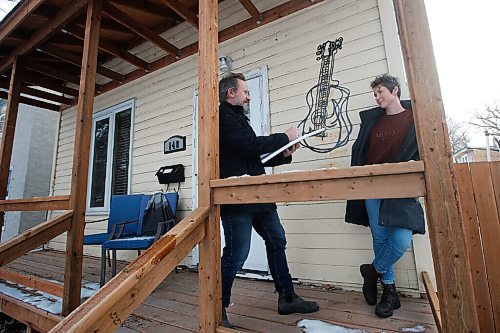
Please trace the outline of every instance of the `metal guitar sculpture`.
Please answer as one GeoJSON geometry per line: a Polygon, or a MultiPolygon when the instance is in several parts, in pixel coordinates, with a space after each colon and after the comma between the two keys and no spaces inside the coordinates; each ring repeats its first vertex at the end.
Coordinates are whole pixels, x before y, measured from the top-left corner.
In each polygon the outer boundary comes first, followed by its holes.
{"type": "Polygon", "coordinates": [[[342,49],[343,38],[339,37],[334,41],[327,41],[317,47],[316,58],[317,61],[321,60],[321,66],[318,81],[307,93],[306,100],[309,110],[305,119],[300,122],[298,127],[302,129],[302,133],[306,134],[318,129],[325,128],[326,130],[319,134],[303,140],[302,145],[315,152],[322,153],[326,153],[347,144],[352,130],[352,124],[348,115],[347,109],[350,93],[349,89],[340,85],[338,80],[332,80],[335,56],[338,50],[342,49]],[[333,141],[328,139],[333,137],[333,141]],[[329,112],[330,105],[332,106],[329,112]]]}

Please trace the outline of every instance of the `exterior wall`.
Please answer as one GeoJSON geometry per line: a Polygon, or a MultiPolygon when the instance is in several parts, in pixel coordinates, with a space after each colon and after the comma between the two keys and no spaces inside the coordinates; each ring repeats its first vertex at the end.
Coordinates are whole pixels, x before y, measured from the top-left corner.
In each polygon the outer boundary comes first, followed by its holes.
{"type": "MultiPolygon", "coordinates": [[[[27,198],[38,196],[47,196],[49,192],[55,139],[57,131],[57,121],[59,116],[57,112],[44,110],[39,108],[21,104],[19,108],[11,162],[11,174],[8,195],[10,199],[27,198]]],[[[5,220],[5,231],[2,235],[2,241],[15,237],[20,233],[46,220],[46,212],[7,212],[5,220]]]]}
{"type": "MultiPolygon", "coordinates": [[[[337,55],[334,77],[351,90],[349,113],[355,126],[349,145],[327,154],[317,154],[302,148],[296,153],[292,164],[276,168],[275,172],[349,166],[351,145],[358,132],[359,112],[375,105],[369,83],[377,75],[389,71],[381,19],[377,0],[337,0],[324,2],[221,44],[219,51],[233,58],[233,71],[242,72],[263,66],[268,66],[271,132],[279,132],[296,125],[307,115],[306,92],[316,84],[320,65],[315,59],[316,46],[329,39],[344,37],[344,45],[337,55]]],[[[192,208],[192,132],[193,92],[197,84],[197,56],[192,56],[96,98],[95,111],[102,110],[131,98],[135,98],[134,140],[132,158],[132,193],[152,192],[161,189],[153,174],[163,165],[181,163],[186,166],[186,182],[181,185],[179,215],[184,217],[192,208]],[[187,151],[163,155],[163,141],[174,134],[187,135],[187,151]]],[[[359,288],[362,282],[358,266],[373,259],[369,229],[344,223],[345,201],[334,202],[284,203],[278,207],[288,238],[287,254],[292,275],[302,281],[333,284],[349,288],[359,288]]],[[[53,191],[54,195],[69,194],[75,119],[75,107],[63,112],[61,122],[53,191]]],[[[395,267],[398,288],[409,291],[420,289],[412,247],[395,267]]],[[[246,15],[239,2],[228,0],[220,4],[220,29],[246,15]]],[[[192,28],[186,24],[164,34],[179,47],[194,42],[192,28]]],[[[140,46],[136,50],[141,57],[150,60],[158,56],[154,48],[140,46]]],[[[63,249],[65,237],[59,237],[50,243],[51,247],[63,249]]],[[[260,11],[272,7],[270,1],[254,1],[260,11]]],[[[86,233],[94,233],[105,227],[105,224],[87,226],[86,233]]],[[[112,69],[125,72],[130,69],[127,65],[112,63],[112,69]]],[[[86,253],[98,254],[98,248],[85,247],[86,253]]],[[[100,218],[88,215],[87,220],[100,218]]],[[[383,24],[395,28],[394,24],[383,24]]]]}
{"type": "MultiPolygon", "coordinates": [[[[487,153],[486,148],[468,148],[460,152],[455,155],[454,158],[457,163],[466,162],[478,162],[487,161],[487,153]]],[[[500,161],[500,150],[497,148],[492,148],[490,152],[491,154],[491,161],[500,161]]]]}

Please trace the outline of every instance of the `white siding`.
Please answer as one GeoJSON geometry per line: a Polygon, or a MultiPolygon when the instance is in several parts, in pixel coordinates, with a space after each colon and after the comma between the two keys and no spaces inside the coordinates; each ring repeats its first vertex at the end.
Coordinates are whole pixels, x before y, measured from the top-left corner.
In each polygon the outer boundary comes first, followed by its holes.
{"type": "MultiPolygon", "coordinates": [[[[297,125],[308,112],[304,94],[316,84],[320,64],[315,59],[316,46],[329,39],[344,37],[343,49],[337,53],[334,77],[351,90],[349,110],[352,121],[356,125],[350,143],[358,133],[359,111],[375,105],[369,84],[373,77],[388,70],[384,41],[377,0],[337,0],[324,2],[221,44],[220,51],[233,58],[233,71],[242,72],[263,66],[268,66],[271,132],[278,132],[297,125]]],[[[181,185],[180,216],[185,216],[192,208],[191,196],[192,152],[192,95],[197,83],[197,56],[195,55],[96,98],[94,110],[99,111],[132,98],[136,101],[131,188],[133,193],[152,192],[160,189],[154,174],[159,167],[168,164],[181,163],[186,166],[186,182],[181,185]],[[187,135],[187,151],[163,155],[163,141],[174,134],[187,135]]],[[[370,234],[366,228],[344,223],[345,201],[329,202],[280,204],[279,210],[288,238],[287,254],[292,275],[301,280],[359,288],[361,281],[358,268],[361,263],[370,262],[373,258],[370,234]]],[[[63,112],[62,116],[54,183],[54,195],[69,194],[75,119],[75,107],[63,112]]],[[[275,172],[349,166],[350,145],[326,154],[317,154],[302,148],[296,153],[292,164],[276,168],[275,172]]],[[[402,289],[413,290],[418,288],[414,256],[411,248],[396,266],[397,285],[402,289]]],[[[230,0],[220,4],[221,29],[248,16],[238,1],[230,0]]],[[[178,47],[188,45],[197,39],[192,28],[187,23],[163,34],[178,47]]],[[[153,45],[145,44],[136,48],[133,53],[150,61],[161,55],[153,45]]],[[[110,68],[125,73],[131,70],[130,66],[117,60],[108,64],[110,68]]],[[[274,6],[274,2],[262,0],[254,2],[259,9],[263,10],[274,6]]],[[[64,248],[64,237],[59,237],[49,244],[57,248],[64,248]]],[[[102,224],[85,229],[88,234],[106,226],[102,224]]],[[[97,254],[97,249],[86,248],[86,252],[97,254]]],[[[88,216],[89,220],[99,217],[88,216]]]]}

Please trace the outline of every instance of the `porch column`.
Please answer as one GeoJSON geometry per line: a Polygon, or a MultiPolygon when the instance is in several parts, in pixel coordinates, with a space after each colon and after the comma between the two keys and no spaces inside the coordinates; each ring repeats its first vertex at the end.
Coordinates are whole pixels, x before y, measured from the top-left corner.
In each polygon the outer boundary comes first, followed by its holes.
{"type": "Polygon", "coordinates": [[[199,129],[198,139],[199,145],[198,161],[199,169],[198,201],[200,207],[210,207],[209,218],[206,224],[206,235],[199,245],[199,324],[200,332],[214,332],[221,321],[220,261],[220,213],[219,206],[214,205],[209,185],[210,179],[219,179],[219,126],[218,103],[218,6],[217,0],[199,0],[199,95],[198,99],[199,113],[198,119],[199,129]]]}
{"type": "Polygon", "coordinates": [[[78,101],[73,163],[72,171],[71,192],[69,205],[70,209],[74,211],[71,228],[68,232],[67,238],[63,302],[62,315],[66,315],[80,305],[80,297],[82,273],[83,245],[83,238],[85,223],[85,217],[90,146],[93,107],[99,38],[99,31],[101,18],[102,0],[89,0],[88,5],[83,53],[78,101]]]}
{"type": "MultiPolygon", "coordinates": [[[[17,55],[13,64],[10,81],[7,105],[4,122],[0,152],[0,200],[6,199],[7,191],[8,181],[13,145],[19,105],[22,80],[22,76],[24,71],[24,59],[17,55]]],[[[2,228],[4,221],[4,212],[0,212],[0,238],[1,240],[2,228]]]]}
{"type": "Polygon", "coordinates": [[[403,54],[412,101],[420,156],[424,162],[427,194],[425,199],[429,232],[435,267],[443,327],[442,332],[479,332],[471,274],[459,206],[458,190],[456,185],[449,139],[429,28],[424,4],[424,0],[394,0],[401,39],[403,54]]]}

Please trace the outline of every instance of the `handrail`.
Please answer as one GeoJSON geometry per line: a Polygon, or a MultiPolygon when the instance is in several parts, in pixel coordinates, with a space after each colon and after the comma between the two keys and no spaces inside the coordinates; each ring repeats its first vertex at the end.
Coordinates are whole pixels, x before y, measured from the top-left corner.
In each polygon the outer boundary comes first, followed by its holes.
{"type": "Polygon", "coordinates": [[[0,244],[0,267],[1,267],[20,257],[29,251],[45,243],[55,237],[68,230],[71,225],[71,218],[73,215],[73,210],[64,212],[63,214],[29,229],[12,239],[0,244]]]}
{"type": "Polygon", "coordinates": [[[399,163],[362,166],[338,169],[328,169],[305,171],[299,171],[279,174],[211,180],[210,185],[213,192],[213,204],[230,204],[288,202],[367,199],[372,198],[407,198],[424,196],[426,192],[424,173],[424,164],[420,161],[399,163]]]}
{"type": "Polygon", "coordinates": [[[69,198],[68,194],[63,196],[57,196],[39,197],[18,199],[0,200],[0,211],[37,211],[60,210],[67,210],[69,207],[69,198]]]}
{"type": "Polygon", "coordinates": [[[205,237],[205,227],[204,222],[208,219],[209,207],[199,207],[180,222],[171,230],[156,242],[145,252],[118,274],[95,294],[71,313],[49,332],[108,332],[114,330],[123,323],[128,316],[161,283],[183,258],[205,237]]]}
{"type": "Polygon", "coordinates": [[[3,268],[0,268],[0,279],[4,279],[4,280],[28,287],[34,289],[59,297],[63,298],[63,286],[61,283],[52,281],[34,276],[30,275],[24,274],[3,268]]]}
{"type": "Polygon", "coordinates": [[[431,308],[433,316],[434,317],[438,332],[442,332],[442,322],[440,310],[439,299],[437,294],[433,287],[432,283],[429,276],[428,272],[422,270],[422,276],[423,282],[431,308]]]}
{"type": "Polygon", "coordinates": [[[261,185],[270,184],[299,182],[317,180],[339,179],[365,177],[399,174],[419,173],[424,171],[424,165],[422,161],[412,161],[407,162],[360,166],[341,168],[335,169],[335,168],[300,171],[287,172],[269,175],[246,177],[245,176],[211,180],[210,187],[214,188],[232,186],[261,185]]]}

